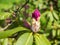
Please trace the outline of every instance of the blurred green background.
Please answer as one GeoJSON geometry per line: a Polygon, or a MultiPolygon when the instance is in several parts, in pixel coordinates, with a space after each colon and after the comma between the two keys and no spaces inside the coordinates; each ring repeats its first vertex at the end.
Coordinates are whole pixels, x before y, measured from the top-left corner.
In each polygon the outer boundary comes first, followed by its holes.
{"type": "MultiPolygon", "coordinates": [[[[22,35],[22,34],[30,31],[30,29],[28,29],[25,27],[24,26],[24,22],[22,22],[23,19],[27,19],[25,20],[31,24],[31,17],[32,13],[36,8],[39,9],[39,10],[41,14],[40,21],[41,25],[40,23],[41,26],[40,31],[37,33],[41,34],[45,34],[43,35],[48,39],[51,44],[52,45],[60,45],[60,0],[0,0],[0,45],[26,45],[24,44],[23,44],[24,42],[25,43],[26,41],[28,37],[29,33],[22,35]],[[23,43],[22,43],[22,40],[25,39],[26,39],[25,41],[23,41],[23,43]],[[20,39],[19,37],[20,35],[21,37],[20,39]],[[24,37],[26,36],[26,38],[23,38],[24,37]],[[20,40],[17,39],[19,38],[20,40]],[[17,44],[16,42],[17,40],[17,44]],[[24,31],[25,30],[27,31],[24,31]],[[18,43],[19,42],[21,43],[18,43]]],[[[29,43],[29,44],[30,45],[40,45],[40,44],[38,44],[39,42],[37,41],[36,40],[36,44],[35,43],[34,41],[32,42],[33,39],[31,37],[30,43],[29,42],[26,43],[29,43]],[[32,43],[34,44],[31,44],[32,43]]],[[[46,41],[45,38],[42,38],[44,39],[41,38],[40,39],[42,39],[41,41],[40,40],[41,44],[41,45],[42,45],[46,44],[45,45],[49,44],[48,43],[48,41],[47,43],[46,41]],[[43,42],[45,42],[47,44],[43,43],[41,42],[43,42]],[[42,41],[44,40],[45,40],[45,41],[42,41]]],[[[35,37],[37,34],[35,35],[34,33],[35,37]]],[[[28,45],[28,44],[26,44],[27,45],[28,45]]]]}

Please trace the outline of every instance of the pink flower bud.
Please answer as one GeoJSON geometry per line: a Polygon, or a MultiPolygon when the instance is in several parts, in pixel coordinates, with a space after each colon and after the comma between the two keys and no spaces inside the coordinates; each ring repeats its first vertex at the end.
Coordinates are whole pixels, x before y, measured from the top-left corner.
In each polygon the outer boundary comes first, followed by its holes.
{"type": "Polygon", "coordinates": [[[38,9],[34,9],[36,10],[32,13],[32,18],[33,18],[37,21],[40,16],[40,13],[38,9]]]}
{"type": "Polygon", "coordinates": [[[24,26],[30,29],[30,24],[25,20],[23,20],[24,26]]]}

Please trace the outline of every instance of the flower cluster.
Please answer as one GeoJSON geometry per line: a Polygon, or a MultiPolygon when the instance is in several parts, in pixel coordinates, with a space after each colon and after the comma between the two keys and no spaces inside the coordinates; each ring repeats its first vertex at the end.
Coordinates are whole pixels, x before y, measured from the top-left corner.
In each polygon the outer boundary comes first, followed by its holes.
{"type": "Polygon", "coordinates": [[[40,18],[40,13],[38,9],[34,9],[36,10],[32,13],[32,24],[31,28],[33,32],[38,32],[40,27],[40,20],[39,22],[40,18]]]}
{"type": "Polygon", "coordinates": [[[23,21],[25,26],[25,27],[29,28],[34,32],[38,32],[40,27],[40,20],[39,22],[40,18],[40,13],[38,9],[34,9],[36,10],[32,13],[32,25],[31,25],[25,20],[23,21]]]}

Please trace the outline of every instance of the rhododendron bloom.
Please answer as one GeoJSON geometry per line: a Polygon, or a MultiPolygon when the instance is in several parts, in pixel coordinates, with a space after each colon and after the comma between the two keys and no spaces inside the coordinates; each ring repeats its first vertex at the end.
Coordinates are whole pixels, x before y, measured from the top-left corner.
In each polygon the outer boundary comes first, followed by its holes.
{"type": "Polygon", "coordinates": [[[38,9],[34,9],[36,10],[32,13],[32,19],[33,17],[36,21],[40,19],[37,19],[40,17],[40,13],[38,9]]]}
{"type": "Polygon", "coordinates": [[[33,32],[38,32],[40,27],[40,20],[39,22],[40,18],[40,13],[38,9],[34,9],[36,10],[32,13],[32,24],[31,28],[33,32]]]}

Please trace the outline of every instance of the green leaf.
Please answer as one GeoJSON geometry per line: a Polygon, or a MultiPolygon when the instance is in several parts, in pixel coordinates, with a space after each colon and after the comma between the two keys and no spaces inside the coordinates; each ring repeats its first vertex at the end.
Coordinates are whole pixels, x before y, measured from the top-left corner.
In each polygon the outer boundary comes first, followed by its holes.
{"type": "Polygon", "coordinates": [[[49,11],[47,11],[43,13],[42,13],[41,17],[42,15],[46,16],[47,15],[49,11]]]}
{"type": "Polygon", "coordinates": [[[51,45],[47,38],[42,34],[40,34],[36,33],[34,36],[36,45],[51,45]]]}
{"type": "Polygon", "coordinates": [[[0,33],[0,40],[2,38],[6,38],[20,31],[26,30],[29,31],[27,28],[22,27],[18,27],[10,30],[2,31],[0,33]]]}
{"type": "Polygon", "coordinates": [[[49,21],[47,25],[47,29],[52,29],[52,21],[49,21]]]}
{"type": "Polygon", "coordinates": [[[56,35],[56,30],[52,30],[53,39],[56,35]]]}
{"type": "Polygon", "coordinates": [[[12,8],[14,2],[15,3],[19,2],[19,0],[7,0],[3,1],[5,0],[0,0],[0,20],[2,20],[8,18],[11,14],[7,12],[3,12],[2,9],[6,10],[12,8]]]}
{"type": "Polygon", "coordinates": [[[59,20],[59,18],[57,14],[55,14],[57,13],[53,11],[53,15],[55,18],[55,19],[59,20]]]}
{"type": "Polygon", "coordinates": [[[8,38],[5,38],[2,44],[3,45],[8,45],[8,38]]]}
{"type": "Polygon", "coordinates": [[[46,21],[47,23],[45,16],[41,16],[40,20],[42,24],[42,25],[46,25],[46,21]]]}
{"type": "Polygon", "coordinates": [[[0,0],[0,9],[8,9],[12,7],[14,2],[15,3],[16,3],[20,1],[21,0],[7,0],[3,1],[5,0],[0,0]]]}
{"type": "Polygon", "coordinates": [[[54,20],[52,13],[49,11],[48,16],[49,17],[51,22],[54,20]]]}
{"type": "Polygon", "coordinates": [[[58,31],[58,38],[60,35],[60,29],[56,31],[58,31]]]}
{"type": "Polygon", "coordinates": [[[8,13],[4,12],[0,12],[0,20],[3,20],[9,17],[10,15],[11,17],[11,13],[6,12],[8,13]]]}
{"type": "Polygon", "coordinates": [[[45,11],[47,12],[42,13],[40,20],[42,25],[46,25],[47,22],[46,18],[46,14],[47,15],[49,11],[45,11]]]}
{"type": "MultiPolygon", "coordinates": [[[[60,0],[58,0],[58,7],[60,7],[60,0]]],[[[60,9],[60,8],[59,8],[60,9]]]]}
{"type": "Polygon", "coordinates": [[[24,34],[20,36],[16,43],[16,45],[32,45],[33,41],[33,37],[32,33],[24,33],[24,34]]]}

